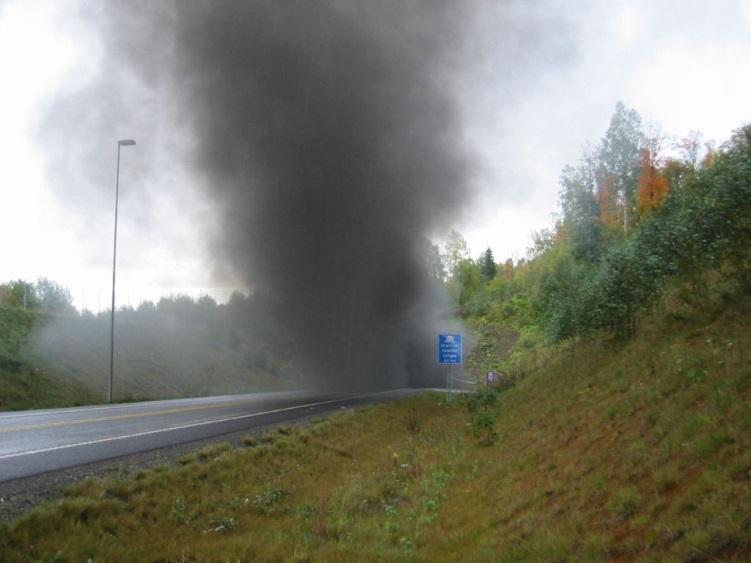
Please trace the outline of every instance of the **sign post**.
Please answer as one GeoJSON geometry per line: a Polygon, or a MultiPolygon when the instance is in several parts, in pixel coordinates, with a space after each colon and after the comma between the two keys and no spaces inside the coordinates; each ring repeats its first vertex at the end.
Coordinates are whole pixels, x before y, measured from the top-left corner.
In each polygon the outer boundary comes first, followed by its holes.
{"type": "Polygon", "coordinates": [[[448,364],[446,384],[447,392],[447,400],[451,402],[453,385],[452,374],[452,365],[462,363],[462,334],[439,334],[438,341],[438,360],[440,364],[448,364]]]}

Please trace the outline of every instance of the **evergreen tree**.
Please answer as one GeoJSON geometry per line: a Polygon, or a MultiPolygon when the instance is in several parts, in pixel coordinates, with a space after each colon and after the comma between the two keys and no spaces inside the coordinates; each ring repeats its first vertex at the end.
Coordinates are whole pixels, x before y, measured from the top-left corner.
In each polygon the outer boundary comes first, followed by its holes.
{"type": "Polygon", "coordinates": [[[483,275],[488,281],[493,279],[496,275],[498,270],[497,264],[495,262],[492,250],[489,246],[481,257],[480,262],[480,269],[483,275]]]}

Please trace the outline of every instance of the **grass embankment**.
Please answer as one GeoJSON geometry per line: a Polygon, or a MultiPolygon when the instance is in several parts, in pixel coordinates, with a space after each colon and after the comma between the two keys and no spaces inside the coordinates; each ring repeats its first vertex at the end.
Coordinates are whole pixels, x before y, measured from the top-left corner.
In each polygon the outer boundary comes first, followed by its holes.
{"type": "MultiPolygon", "coordinates": [[[[250,336],[225,328],[185,323],[136,322],[129,319],[126,313],[116,320],[114,369],[116,373],[114,397],[117,401],[166,399],[294,388],[299,380],[266,350],[255,349],[250,336]]],[[[100,396],[107,394],[107,374],[109,370],[110,332],[109,317],[58,317],[35,336],[33,350],[34,363],[48,373],[85,385],[100,396]]]]}
{"type": "Polygon", "coordinates": [[[446,406],[436,394],[338,415],[307,428],[287,429],[238,451],[218,446],[185,459],[181,467],[157,469],[130,481],[91,481],[71,491],[65,499],[37,510],[0,531],[0,560],[189,561],[280,560],[362,561],[371,560],[553,561],[602,559],[664,561],[750,560],[751,549],[751,302],[747,299],[715,318],[647,322],[636,338],[622,345],[599,340],[561,347],[537,359],[546,367],[534,369],[472,413],[460,399],[446,406]],[[497,416],[496,438],[486,432],[480,441],[470,430],[497,416]]]}
{"type": "MultiPolygon", "coordinates": [[[[298,375],[283,362],[274,360],[269,350],[252,348],[241,336],[230,329],[183,324],[135,323],[123,321],[116,325],[115,373],[114,401],[118,402],[199,396],[284,389],[298,385],[298,375]]],[[[109,319],[103,318],[55,315],[14,307],[0,307],[0,411],[72,406],[101,403],[106,396],[109,367],[109,319]]]]}
{"type": "Polygon", "coordinates": [[[43,321],[43,314],[25,310],[20,308],[0,307],[0,410],[13,410],[62,407],[101,402],[81,384],[48,375],[28,363],[24,357],[22,351],[34,326],[43,321]]]}

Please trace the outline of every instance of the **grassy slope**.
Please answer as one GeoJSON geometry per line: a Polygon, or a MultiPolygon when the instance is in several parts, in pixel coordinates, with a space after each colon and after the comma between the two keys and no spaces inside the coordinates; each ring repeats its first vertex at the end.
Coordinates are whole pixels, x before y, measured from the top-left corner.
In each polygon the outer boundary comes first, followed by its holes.
{"type": "Polygon", "coordinates": [[[498,437],[492,446],[481,447],[467,430],[472,417],[459,401],[446,407],[436,394],[343,414],[305,429],[275,433],[265,443],[231,453],[219,447],[184,460],[184,467],[151,471],[135,481],[89,482],[72,491],[67,499],[33,512],[10,528],[0,529],[0,560],[137,560],[418,560],[510,561],[531,560],[602,560],[692,561],[751,560],[751,301],[744,300],[714,319],[646,323],[637,339],[617,346],[596,341],[560,348],[497,399],[498,437]]]}
{"type": "Polygon", "coordinates": [[[85,388],[79,384],[50,376],[29,365],[22,356],[21,350],[33,327],[41,319],[38,314],[18,308],[0,307],[0,410],[12,410],[60,407],[94,403],[99,401],[85,388]]]}
{"type": "MultiPolygon", "coordinates": [[[[187,324],[139,324],[117,319],[115,329],[115,400],[156,399],[236,393],[280,389],[293,386],[296,380],[272,361],[269,354],[264,356],[248,346],[242,333],[237,338],[237,346],[231,346],[225,334],[215,327],[194,326],[187,324]],[[260,362],[267,356],[269,365],[260,362]]],[[[107,374],[109,370],[110,331],[109,318],[56,318],[43,330],[36,333],[31,351],[34,363],[47,372],[84,385],[103,396],[107,390],[107,374]]]]}
{"type": "MultiPolygon", "coordinates": [[[[228,345],[226,336],[204,327],[183,326],[139,325],[121,322],[116,328],[115,383],[115,401],[142,400],[282,389],[294,386],[297,380],[294,373],[284,371],[283,366],[271,359],[270,353],[264,354],[252,349],[238,336],[236,346],[228,345]]],[[[0,411],[69,406],[100,403],[106,395],[109,369],[109,323],[107,319],[86,319],[49,316],[41,313],[14,307],[0,307],[0,411]]]]}
{"type": "Polygon", "coordinates": [[[443,512],[446,529],[437,535],[453,539],[436,544],[433,555],[457,546],[476,544],[475,559],[545,560],[577,555],[582,559],[711,560],[718,558],[751,559],[751,319],[751,305],[747,299],[715,320],[647,324],[639,337],[614,352],[600,341],[569,346],[548,359],[546,367],[531,374],[498,400],[501,421],[497,446],[477,454],[478,477],[467,483],[462,492],[469,497],[484,500],[470,511],[459,495],[452,495],[443,512]]]}

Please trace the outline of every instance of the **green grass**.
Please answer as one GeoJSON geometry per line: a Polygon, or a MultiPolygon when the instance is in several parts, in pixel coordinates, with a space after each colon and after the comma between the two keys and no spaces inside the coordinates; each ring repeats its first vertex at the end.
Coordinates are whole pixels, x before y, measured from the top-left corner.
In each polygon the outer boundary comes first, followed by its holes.
{"type": "MultiPolygon", "coordinates": [[[[229,327],[151,322],[137,322],[121,311],[115,320],[115,374],[114,398],[117,402],[278,390],[297,387],[300,381],[294,367],[273,357],[270,351],[258,348],[249,335],[229,327]]],[[[103,315],[99,317],[56,317],[35,334],[29,354],[32,363],[48,374],[80,383],[102,398],[107,392],[107,378],[102,376],[109,371],[109,318],[103,315]]]]}
{"type": "MultiPolygon", "coordinates": [[[[282,389],[296,386],[299,382],[293,368],[283,362],[273,361],[269,353],[261,354],[247,345],[239,334],[237,343],[216,327],[179,325],[137,324],[128,321],[127,316],[116,323],[115,373],[114,402],[120,402],[282,389]]],[[[106,396],[109,365],[109,320],[104,317],[55,316],[16,307],[0,307],[0,411],[70,406],[101,403],[106,396]]]]}
{"type": "Polygon", "coordinates": [[[638,337],[625,343],[594,339],[536,351],[529,364],[517,363],[515,384],[495,394],[445,404],[439,395],[423,395],[399,402],[340,414],[306,428],[287,428],[234,450],[222,444],[206,448],[172,468],[146,471],[133,480],[91,480],[71,490],[63,500],[43,506],[0,531],[0,561],[54,560],[343,561],[715,561],[751,560],[751,300],[740,299],[722,313],[680,320],[665,315],[643,320],[638,337]],[[488,418],[472,426],[478,413],[488,413],[488,418]],[[489,441],[478,428],[496,433],[489,441]]]}
{"type": "Polygon", "coordinates": [[[101,401],[81,384],[64,378],[53,377],[30,364],[25,357],[25,346],[34,327],[45,321],[45,315],[19,308],[0,307],[0,410],[14,410],[62,407],[96,403],[101,401]]]}

